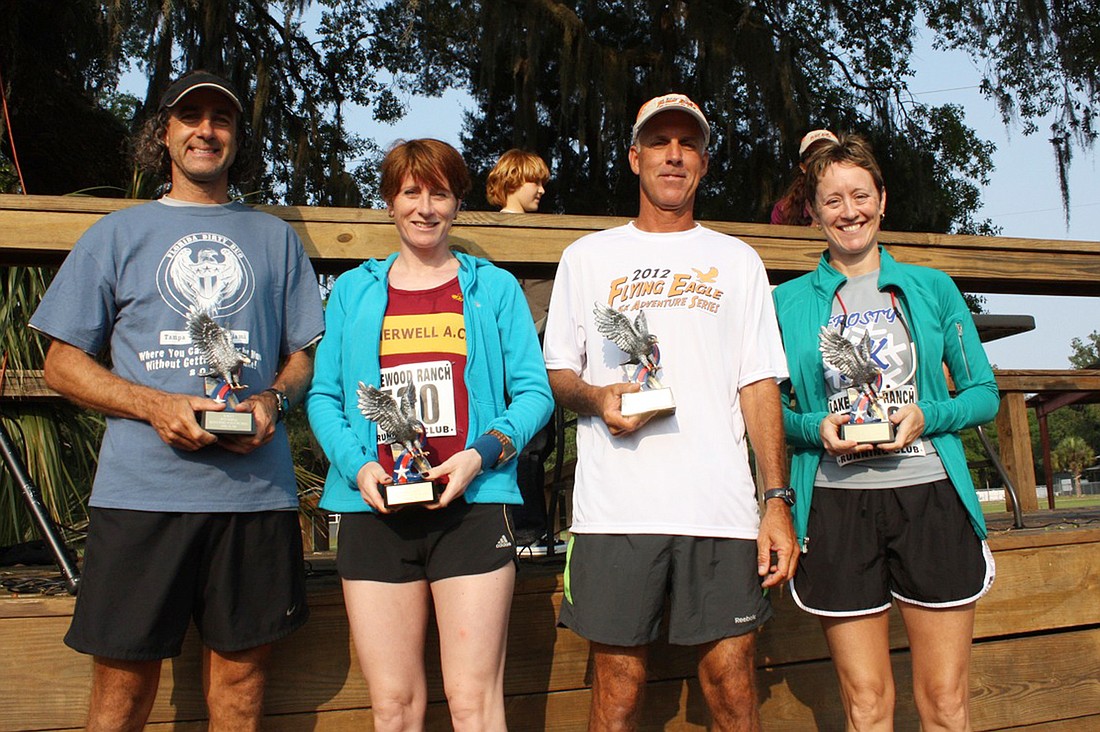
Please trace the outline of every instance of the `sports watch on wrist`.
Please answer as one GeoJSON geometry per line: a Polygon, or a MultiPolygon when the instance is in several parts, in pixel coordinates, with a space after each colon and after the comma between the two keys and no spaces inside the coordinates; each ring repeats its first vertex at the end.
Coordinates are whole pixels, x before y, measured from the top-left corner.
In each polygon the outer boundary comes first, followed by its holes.
{"type": "Polygon", "coordinates": [[[791,487],[783,487],[765,490],[763,494],[763,499],[765,503],[769,500],[775,498],[779,498],[791,508],[795,503],[795,493],[791,487]]]}
{"type": "Polygon", "coordinates": [[[276,399],[277,407],[276,422],[283,421],[289,409],[289,401],[285,393],[278,389],[272,387],[264,390],[264,392],[272,393],[276,399]]]}
{"type": "Polygon", "coordinates": [[[491,429],[486,433],[497,438],[501,443],[501,452],[495,464],[502,465],[515,457],[517,452],[511,439],[501,431],[495,429],[491,429]]]}

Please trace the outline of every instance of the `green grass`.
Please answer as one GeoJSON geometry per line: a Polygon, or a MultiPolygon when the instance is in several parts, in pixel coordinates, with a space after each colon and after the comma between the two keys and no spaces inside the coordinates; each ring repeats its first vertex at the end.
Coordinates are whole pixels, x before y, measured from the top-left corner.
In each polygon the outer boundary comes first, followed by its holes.
{"type": "MultiPolygon", "coordinates": [[[[1055,509],[1076,509],[1096,507],[1100,507],[1100,495],[1086,495],[1079,497],[1071,495],[1067,496],[1055,495],[1055,509]]],[[[1001,513],[1007,511],[1005,501],[982,502],[983,513],[987,515],[1001,513]]],[[[1048,505],[1045,498],[1039,498],[1039,509],[1047,509],[1048,505]]]]}

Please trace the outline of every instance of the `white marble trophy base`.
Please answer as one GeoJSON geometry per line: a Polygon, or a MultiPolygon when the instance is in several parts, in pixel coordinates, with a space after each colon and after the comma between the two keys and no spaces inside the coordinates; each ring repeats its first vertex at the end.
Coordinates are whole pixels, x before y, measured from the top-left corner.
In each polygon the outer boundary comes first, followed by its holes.
{"type": "Polygon", "coordinates": [[[441,491],[437,491],[435,484],[429,481],[420,481],[401,484],[379,485],[386,508],[392,508],[418,504],[431,503],[437,501],[441,491]]]}
{"type": "Polygon", "coordinates": [[[215,434],[240,435],[250,435],[255,434],[254,415],[250,412],[222,411],[201,411],[199,415],[199,424],[206,431],[215,434]]]}
{"type": "Polygon", "coordinates": [[[675,412],[675,403],[671,388],[665,387],[657,389],[653,389],[621,394],[621,415],[628,417],[652,412],[656,415],[671,414],[675,412]]]}
{"type": "Polygon", "coordinates": [[[887,420],[882,422],[872,422],[857,424],[843,424],[840,428],[840,437],[845,440],[853,440],[861,444],[876,444],[892,442],[895,436],[895,425],[887,420]]]}

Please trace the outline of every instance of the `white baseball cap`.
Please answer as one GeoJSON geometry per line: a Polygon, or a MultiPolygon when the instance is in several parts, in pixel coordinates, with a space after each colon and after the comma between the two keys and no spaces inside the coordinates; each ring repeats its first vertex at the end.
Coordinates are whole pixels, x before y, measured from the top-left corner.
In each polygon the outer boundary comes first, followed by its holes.
{"type": "Polygon", "coordinates": [[[703,133],[704,148],[709,145],[710,133],[710,126],[700,107],[684,94],[671,93],[649,99],[639,110],[632,132],[632,145],[637,143],[638,136],[643,126],[654,116],[664,112],[677,110],[687,112],[698,122],[703,133]]]}
{"type": "Polygon", "coordinates": [[[838,143],[838,139],[834,133],[826,129],[818,129],[807,133],[801,140],[799,150],[800,158],[812,144],[821,140],[830,140],[835,143],[838,143]]]}

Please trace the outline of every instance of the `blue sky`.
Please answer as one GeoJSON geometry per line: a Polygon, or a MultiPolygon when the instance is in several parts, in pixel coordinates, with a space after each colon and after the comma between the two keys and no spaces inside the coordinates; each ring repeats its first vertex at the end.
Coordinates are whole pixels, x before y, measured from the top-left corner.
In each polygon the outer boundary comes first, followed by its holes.
{"type": "MultiPolygon", "coordinates": [[[[953,103],[964,107],[967,121],[982,138],[996,143],[995,170],[983,192],[984,205],[979,214],[1001,227],[1003,236],[1052,239],[1100,240],[1100,194],[1096,151],[1075,151],[1070,178],[1071,206],[1069,227],[1064,218],[1052,149],[1047,140],[1048,125],[1040,121],[1038,132],[1026,138],[1017,128],[1005,128],[995,107],[977,92],[980,76],[974,64],[963,54],[934,51],[927,39],[919,39],[912,63],[917,73],[908,86],[919,101],[931,104],[953,103]]],[[[1036,330],[987,344],[990,361],[1002,368],[1069,368],[1070,340],[1100,329],[1100,283],[1096,284],[1098,298],[1069,297],[986,295],[988,312],[1000,314],[1032,314],[1036,319],[1036,330]]],[[[345,112],[350,129],[366,137],[372,137],[384,149],[397,138],[436,137],[458,146],[462,112],[470,101],[464,93],[449,92],[440,98],[412,98],[408,115],[392,126],[374,122],[365,110],[349,107],[345,112]]],[[[143,93],[144,81],[137,73],[132,84],[143,93]]]]}
{"type": "MultiPolygon", "coordinates": [[[[994,173],[983,191],[983,207],[978,218],[988,218],[1003,229],[1003,236],[1100,241],[1100,192],[1096,151],[1075,151],[1070,174],[1070,224],[1066,226],[1052,148],[1047,140],[1049,124],[1040,123],[1038,132],[1026,138],[1018,129],[1006,129],[994,105],[978,93],[979,72],[964,55],[938,52],[921,43],[912,64],[919,71],[910,86],[918,100],[932,104],[954,103],[964,106],[968,123],[984,138],[997,144],[994,173]]],[[[1003,314],[1032,314],[1036,319],[1036,330],[985,345],[991,361],[1000,368],[1069,368],[1070,341],[1100,330],[1100,297],[1069,297],[986,295],[988,312],[1003,314]]]]}
{"type": "MultiPolygon", "coordinates": [[[[1018,129],[1005,129],[994,105],[978,93],[979,72],[964,54],[937,52],[922,42],[913,60],[918,73],[909,86],[919,101],[931,104],[953,103],[964,107],[968,123],[983,137],[998,145],[994,160],[996,168],[983,192],[984,205],[978,218],[988,218],[1003,229],[1003,236],[1030,238],[1100,240],[1100,188],[1097,184],[1096,152],[1076,151],[1071,168],[1071,215],[1068,229],[1065,222],[1053,154],[1047,139],[1047,124],[1040,123],[1038,132],[1026,138],[1018,129]]],[[[1070,340],[1100,329],[1100,298],[1022,296],[986,294],[988,312],[1000,314],[1029,314],[1035,316],[1036,330],[985,345],[991,361],[1000,368],[1032,369],[1036,368],[1059,369],[1069,367],[1070,340]]],[[[452,91],[440,99],[412,99],[410,114],[393,126],[372,122],[365,113],[349,113],[348,120],[361,135],[373,137],[384,149],[396,138],[435,137],[459,146],[460,110],[469,105],[468,96],[452,91]]]]}

